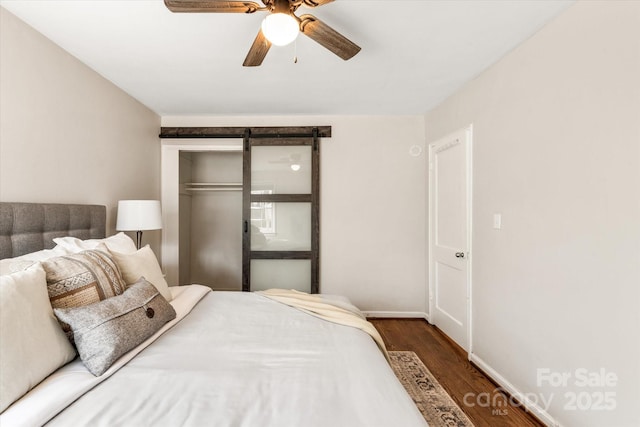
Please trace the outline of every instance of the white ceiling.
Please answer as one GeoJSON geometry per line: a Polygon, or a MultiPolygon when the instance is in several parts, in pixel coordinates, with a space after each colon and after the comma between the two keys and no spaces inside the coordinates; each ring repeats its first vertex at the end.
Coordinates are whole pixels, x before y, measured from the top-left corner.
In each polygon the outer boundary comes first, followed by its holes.
{"type": "Polygon", "coordinates": [[[311,13],[363,48],[354,58],[345,62],[302,34],[294,46],[272,47],[261,67],[242,67],[242,63],[266,13],[242,14],[175,14],[168,11],[161,0],[43,0],[0,0],[0,4],[160,115],[245,115],[424,114],[533,34],[571,4],[571,0],[444,1],[368,0],[340,0],[312,9],[301,7],[296,14],[311,13]],[[292,62],[297,48],[298,63],[292,62]]]}

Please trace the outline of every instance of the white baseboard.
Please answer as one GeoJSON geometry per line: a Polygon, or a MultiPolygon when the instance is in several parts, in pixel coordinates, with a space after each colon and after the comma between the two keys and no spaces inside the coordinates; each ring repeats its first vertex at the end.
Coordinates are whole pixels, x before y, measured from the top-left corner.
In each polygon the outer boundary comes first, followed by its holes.
{"type": "Polygon", "coordinates": [[[475,364],[514,398],[521,402],[524,407],[546,425],[550,427],[562,427],[560,423],[554,418],[544,409],[535,403],[513,385],[483,360],[471,352],[469,355],[469,360],[475,364]]]}
{"type": "Polygon", "coordinates": [[[389,311],[363,311],[363,313],[366,317],[387,318],[420,318],[424,319],[428,321],[428,315],[423,312],[411,312],[389,311]]]}

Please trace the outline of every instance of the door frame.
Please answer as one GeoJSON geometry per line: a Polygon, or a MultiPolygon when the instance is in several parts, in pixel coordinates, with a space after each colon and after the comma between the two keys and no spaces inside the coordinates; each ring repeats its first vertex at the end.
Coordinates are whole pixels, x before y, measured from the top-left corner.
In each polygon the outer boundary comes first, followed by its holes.
{"type": "Polygon", "coordinates": [[[473,208],[472,210],[473,192],[473,123],[441,137],[428,144],[428,164],[429,180],[428,189],[429,193],[428,200],[428,248],[429,252],[428,267],[427,305],[429,310],[429,323],[433,324],[433,315],[435,307],[434,294],[435,296],[435,280],[433,276],[435,272],[433,254],[434,252],[433,247],[435,243],[434,236],[434,189],[435,181],[434,176],[435,170],[433,163],[435,154],[434,149],[435,145],[455,134],[464,132],[466,140],[467,202],[467,246],[465,255],[468,263],[467,268],[467,301],[466,305],[467,313],[467,349],[469,357],[472,353],[473,347],[472,333],[473,329],[472,306],[472,267],[473,263],[472,238],[473,208]]]}

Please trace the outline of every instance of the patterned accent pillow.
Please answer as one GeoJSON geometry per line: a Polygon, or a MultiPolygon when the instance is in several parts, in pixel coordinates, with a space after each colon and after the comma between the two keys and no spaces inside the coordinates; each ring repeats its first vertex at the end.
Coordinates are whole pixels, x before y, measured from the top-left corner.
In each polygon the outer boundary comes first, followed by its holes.
{"type": "MultiPolygon", "coordinates": [[[[108,252],[104,244],[100,250],[89,250],[74,254],[52,258],[41,263],[46,275],[48,293],[52,308],[67,308],[78,307],[96,303],[123,293],[127,285],[121,275],[120,271],[108,252]]],[[[65,322],[59,323],[69,339],[73,344],[74,340],[72,329],[65,322]]]]}
{"type": "Polygon", "coordinates": [[[115,361],[151,336],[171,320],[175,319],[176,313],[174,309],[152,284],[142,278],[132,285],[121,295],[87,306],[63,309],[55,308],[54,312],[59,320],[70,325],[73,331],[76,346],[81,359],[90,372],[96,376],[102,375],[115,361]]]}
{"type": "Polygon", "coordinates": [[[95,303],[100,301],[123,293],[126,286],[119,269],[107,251],[97,250],[89,250],[78,253],[54,258],[41,262],[47,277],[47,286],[52,308],[64,308],[77,307],[95,303]]]}

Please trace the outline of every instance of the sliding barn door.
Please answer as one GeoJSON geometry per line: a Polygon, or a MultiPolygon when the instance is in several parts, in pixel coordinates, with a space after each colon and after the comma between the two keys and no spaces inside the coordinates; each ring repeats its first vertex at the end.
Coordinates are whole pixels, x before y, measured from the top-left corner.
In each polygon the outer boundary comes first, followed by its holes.
{"type": "Polygon", "coordinates": [[[311,293],[319,293],[319,139],[316,135],[312,137],[269,137],[259,138],[245,137],[243,165],[243,291],[251,291],[278,288],[294,289],[311,293]]]}

